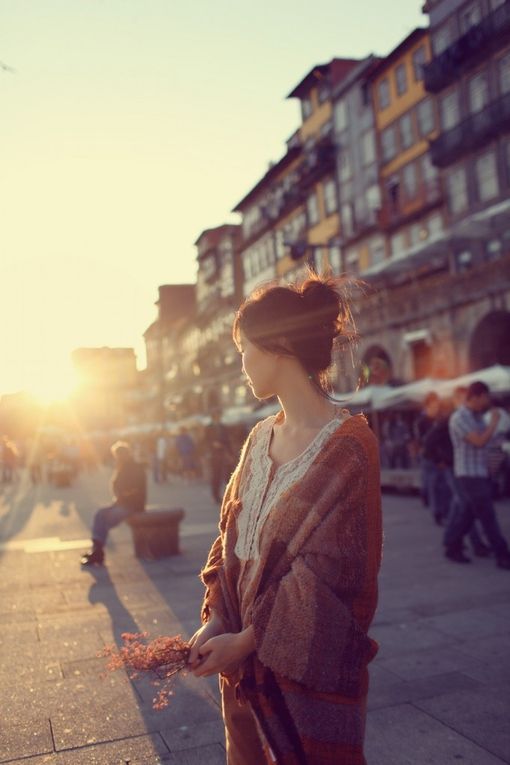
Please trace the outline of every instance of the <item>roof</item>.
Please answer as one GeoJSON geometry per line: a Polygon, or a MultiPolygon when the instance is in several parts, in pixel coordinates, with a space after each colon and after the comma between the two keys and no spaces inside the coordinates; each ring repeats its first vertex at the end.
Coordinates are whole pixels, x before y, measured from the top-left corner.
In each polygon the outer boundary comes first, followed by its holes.
{"type": "Polygon", "coordinates": [[[222,239],[224,235],[240,229],[240,224],[222,224],[220,226],[203,230],[197,239],[194,243],[195,247],[199,245],[203,238],[207,237],[210,242],[210,248],[216,247],[222,239]]]}
{"type": "Polygon", "coordinates": [[[389,53],[386,57],[381,59],[379,64],[373,69],[370,75],[370,79],[377,77],[385,71],[387,67],[404,54],[406,50],[419,41],[419,40],[428,36],[429,32],[428,28],[422,27],[417,27],[389,53]]]}
{"type": "Polygon", "coordinates": [[[272,165],[263,177],[233,209],[233,212],[242,212],[245,208],[267,184],[271,183],[282,171],[298,157],[302,150],[299,145],[288,150],[286,154],[276,163],[272,165]]]}
{"type": "Polygon", "coordinates": [[[341,81],[337,83],[333,90],[333,99],[340,96],[357,82],[361,80],[366,81],[370,78],[373,70],[380,63],[382,59],[374,54],[371,54],[360,61],[341,81]]]}
{"type": "Polygon", "coordinates": [[[329,84],[334,85],[345,77],[350,70],[359,62],[359,59],[335,58],[328,63],[315,65],[288,95],[287,98],[302,98],[306,96],[312,88],[325,78],[329,77],[329,84]]]}

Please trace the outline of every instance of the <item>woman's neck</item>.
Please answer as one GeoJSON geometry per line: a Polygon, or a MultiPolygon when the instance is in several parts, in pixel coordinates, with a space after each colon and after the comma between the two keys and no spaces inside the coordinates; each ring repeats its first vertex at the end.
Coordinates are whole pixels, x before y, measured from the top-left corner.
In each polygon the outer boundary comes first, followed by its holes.
{"type": "Polygon", "coordinates": [[[287,430],[307,428],[314,429],[322,427],[335,417],[336,406],[318,391],[308,377],[299,376],[282,385],[277,395],[284,413],[284,419],[281,424],[287,430]]]}

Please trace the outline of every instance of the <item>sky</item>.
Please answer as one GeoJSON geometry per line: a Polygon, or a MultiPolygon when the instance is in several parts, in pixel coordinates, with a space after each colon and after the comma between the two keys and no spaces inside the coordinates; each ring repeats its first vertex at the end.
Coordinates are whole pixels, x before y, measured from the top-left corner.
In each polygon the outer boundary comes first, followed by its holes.
{"type": "Polygon", "coordinates": [[[259,0],[67,0],[0,0],[0,61],[14,71],[0,69],[0,395],[25,389],[51,399],[66,393],[73,381],[69,353],[78,346],[135,347],[140,369],[144,366],[143,332],[156,316],[157,285],[196,281],[195,241],[203,229],[238,220],[231,210],[285,150],[285,140],[300,126],[299,102],[285,97],[312,67],[336,57],[363,57],[370,53],[387,54],[415,27],[428,24],[419,0],[356,0],[259,0]]]}

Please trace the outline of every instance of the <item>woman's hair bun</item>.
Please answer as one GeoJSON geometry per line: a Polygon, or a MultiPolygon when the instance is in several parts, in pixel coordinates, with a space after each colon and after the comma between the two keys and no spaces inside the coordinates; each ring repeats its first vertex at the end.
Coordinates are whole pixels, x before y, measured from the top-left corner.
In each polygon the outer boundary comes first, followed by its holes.
{"type": "Polygon", "coordinates": [[[305,305],[305,310],[310,316],[311,322],[327,334],[334,338],[341,332],[343,323],[341,320],[342,308],[342,300],[333,280],[319,277],[311,278],[307,279],[300,287],[301,295],[305,305]]]}

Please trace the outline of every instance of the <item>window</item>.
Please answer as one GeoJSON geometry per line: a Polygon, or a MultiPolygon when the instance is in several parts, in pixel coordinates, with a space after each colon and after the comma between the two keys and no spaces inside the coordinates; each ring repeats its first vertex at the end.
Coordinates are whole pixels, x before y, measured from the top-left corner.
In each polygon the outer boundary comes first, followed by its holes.
{"type": "Polygon", "coordinates": [[[427,152],[421,159],[422,175],[424,180],[428,181],[437,179],[438,175],[438,171],[435,165],[431,161],[430,156],[427,152]]]}
{"type": "Polygon", "coordinates": [[[416,166],[413,162],[404,167],[402,172],[403,186],[405,197],[410,200],[415,198],[417,191],[417,175],[416,166]]]}
{"type": "Polygon", "coordinates": [[[452,41],[452,37],[451,24],[447,23],[438,29],[434,34],[432,39],[433,49],[436,56],[438,56],[449,47],[449,46],[452,41]]]}
{"type": "Polygon", "coordinates": [[[318,200],[316,193],[312,193],[312,194],[308,196],[306,204],[307,208],[308,218],[308,222],[310,226],[312,226],[319,222],[320,217],[319,212],[318,200]]]}
{"type": "Polygon", "coordinates": [[[385,260],[385,242],[383,236],[378,235],[371,238],[369,242],[369,248],[371,265],[375,265],[385,260]]]}
{"type": "Polygon", "coordinates": [[[442,128],[446,130],[450,129],[457,125],[459,121],[459,104],[458,91],[454,90],[441,99],[441,116],[442,128]]]}
{"type": "Polygon", "coordinates": [[[336,185],[334,179],[328,179],[324,184],[324,197],[325,211],[327,215],[333,214],[337,209],[337,198],[336,185]]]}
{"type": "Polygon", "coordinates": [[[420,136],[425,137],[431,133],[435,129],[434,108],[433,102],[431,98],[426,98],[417,106],[417,114],[420,136]]]}
{"type": "Polygon", "coordinates": [[[351,178],[352,173],[350,157],[346,151],[342,151],[340,155],[339,162],[339,175],[341,180],[345,181],[351,178]]]}
{"type": "Polygon", "coordinates": [[[329,253],[328,258],[330,266],[334,274],[339,274],[342,272],[341,249],[337,245],[333,245],[329,247],[329,253]]]}
{"type": "Polygon", "coordinates": [[[494,10],[502,5],[507,1],[505,0],[491,0],[491,10],[494,10]]]}
{"type": "Polygon", "coordinates": [[[503,95],[510,92],[510,53],[508,53],[500,59],[499,64],[499,79],[500,91],[503,95]]]}
{"type": "Polygon", "coordinates": [[[401,148],[406,149],[413,145],[414,142],[413,127],[411,116],[410,114],[406,114],[399,121],[400,134],[401,148]]]}
{"type": "Polygon", "coordinates": [[[376,154],[375,135],[373,130],[369,130],[362,135],[361,149],[363,165],[368,165],[372,163],[376,160],[376,154]]]}
{"type": "Polygon", "coordinates": [[[477,180],[479,200],[483,202],[490,200],[499,195],[499,185],[498,180],[496,158],[494,152],[488,152],[478,158],[475,164],[475,171],[477,180]]]}
{"type": "Polygon", "coordinates": [[[342,232],[344,237],[349,237],[353,235],[354,231],[353,209],[351,204],[343,204],[341,210],[342,232]]]}
{"type": "Polygon", "coordinates": [[[395,156],[397,152],[395,128],[392,126],[387,128],[382,132],[381,137],[382,153],[384,162],[388,162],[395,156]]]}
{"type": "Polygon", "coordinates": [[[350,249],[347,249],[345,253],[345,263],[347,271],[357,273],[359,268],[359,257],[358,250],[354,248],[350,249]]]}
{"type": "Polygon", "coordinates": [[[324,85],[318,89],[318,99],[319,103],[322,103],[329,99],[330,94],[330,91],[329,86],[325,85],[324,85]]]}
{"type": "Polygon", "coordinates": [[[396,67],[395,71],[395,75],[396,89],[399,96],[403,95],[407,91],[408,87],[407,82],[407,73],[405,63],[402,63],[396,67]]]}
{"type": "Polygon", "coordinates": [[[441,213],[436,213],[431,215],[428,221],[428,227],[431,238],[437,236],[443,231],[443,222],[441,213]]]}
{"type": "Polygon", "coordinates": [[[464,250],[456,254],[456,258],[457,266],[458,271],[464,271],[468,270],[471,266],[473,258],[472,254],[470,250],[464,250]]]}
{"type": "Polygon", "coordinates": [[[482,110],[487,105],[489,98],[489,94],[487,77],[485,73],[481,73],[470,79],[469,84],[469,104],[471,113],[476,113],[482,110]]]}
{"type": "Polygon", "coordinates": [[[330,135],[332,131],[332,124],[331,120],[328,120],[328,121],[324,123],[320,129],[320,133],[321,137],[325,137],[330,135]]]}
{"type": "Polygon", "coordinates": [[[366,201],[369,211],[373,211],[381,209],[381,195],[380,188],[378,184],[374,184],[366,190],[366,201]]]}
{"type": "Polygon", "coordinates": [[[426,46],[422,45],[414,52],[412,58],[413,62],[413,66],[414,78],[416,82],[423,80],[423,67],[426,62],[426,52],[425,47],[426,46]]]}
{"type": "Polygon", "coordinates": [[[481,11],[479,3],[473,3],[466,8],[463,9],[460,14],[460,27],[461,35],[465,33],[474,26],[475,26],[481,21],[481,11]]]}
{"type": "Polygon", "coordinates": [[[466,174],[464,168],[460,167],[452,171],[447,178],[447,189],[449,208],[453,215],[459,214],[467,209],[468,205],[468,198],[466,174]]]}
{"type": "Polygon", "coordinates": [[[405,251],[406,247],[406,239],[405,232],[399,232],[391,237],[391,252],[392,256],[397,257],[405,251]]]}
{"type": "Polygon", "coordinates": [[[342,131],[347,128],[348,124],[348,117],[346,103],[344,99],[342,99],[337,102],[335,106],[334,113],[335,126],[337,131],[342,131]]]}
{"type": "Polygon", "coordinates": [[[311,101],[309,98],[303,98],[301,101],[302,119],[305,120],[312,114],[313,109],[311,101]]]}
{"type": "Polygon", "coordinates": [[[416,245],[428,238],[428,231],[425,225],[421,223],[415,223],[410,228],[410,242],[412,246],[416,245]]]}
{"type": "Polygon", "coordinates": [[[383,110],[387,108],[390,104],[390,95],[389,82],[387,78],[384,78],[379,84],[378,90],[378,94],[379,110],[383,110]]]}

